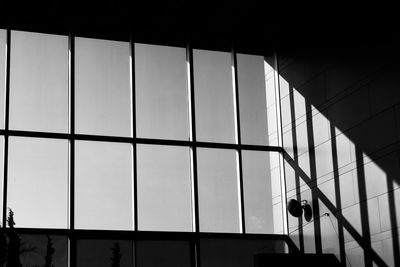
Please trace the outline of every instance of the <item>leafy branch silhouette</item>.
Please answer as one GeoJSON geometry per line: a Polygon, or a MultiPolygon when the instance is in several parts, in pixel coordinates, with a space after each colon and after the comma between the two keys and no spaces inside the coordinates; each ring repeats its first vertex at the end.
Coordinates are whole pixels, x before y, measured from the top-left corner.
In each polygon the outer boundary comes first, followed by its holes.
{"type": "MultiPolygon", "coordinates": [[[[8,231],[7,232],[0,226],[0,267],[22,267],[21,258],[20,260],[21,255],[27,254],[33,252],[38,248],[30,246],[21,240],[15,228],[14,212],[9,208],[9,214],[7,220],[8,231]]],[[[45,262],[43,266],[46,267],[54,267],[53,262],[53,256],[55,251],[51,237],[47,236],[46,254],[44,260],[45,262]]]]}

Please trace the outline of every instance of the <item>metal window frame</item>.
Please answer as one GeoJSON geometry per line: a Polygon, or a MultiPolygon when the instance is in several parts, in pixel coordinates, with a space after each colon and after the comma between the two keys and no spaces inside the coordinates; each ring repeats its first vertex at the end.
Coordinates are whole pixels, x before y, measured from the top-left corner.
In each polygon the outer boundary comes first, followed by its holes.
{"type": "Polygon", "coordinates": [[[3,159],[4,163],[3,172],[4,170],[3,179],[3,202],[2,223],[3,223],[2,227],[6,229],[7,223],[7,195],[8,189],[7,191],[8,185],[8,161],[9,129],[9,103],[10,81],[10,62],[11,50],[11,30],[7,28],[6,33],[6,64],[5,87],[5,126],[4,133],[0,133],[4,136],[4,155],[3,159]]]}
{"type": "MultiPolygon", "coordinates": [[[[0,130],[0,136],[4,136],[4,168],[2,228],[6,233],[11,230],[6,227],[7,209],[7,195],[9,136],[16,136],[38,138],[47,138],[68,140],[70,145],[69,154],[69,229],[21,228],[14,229],[20,234],[31,234],[62,235],[68,237],[70,246],[70,260],[72,264],[76,261],[76,241],[81,238],[91,238],[95,239],[108,238],[128,239],[133,241],[142,240],[182,240],[190,242],[192,264],[200,267],[200,239],[205,238],[259,239],[278,240],[284,241],[292,252],[298,252],[297,248],[289,237],[284,234],[247,234],[245,219],[242,162],[242,150],[284,153],[281,141],[277,146],[241,144],[240,121],[239,94],[237,70],[237,55],[233,44],[231,49],[233,76],[236,134],[236,143],[222,143],[197,141],[196,134],[196,125],[193,62],[193,44],[188,40],[186,47],[187,62],[189,66],[188,74],[190,98],[188,98],[191,137],[188,141],[180,140],[141,138],[136,137],[136,98],[135,75],[135,53],[134,49],[135,39],[133,33],[129,33],[131,69],[131,95],[132,137],[79,134],[75,133],[75,36],[73,30],[69,31],[68,39],[69,47],[69,133],[45,132],[14,130],[9,130],[10,80],[11,34],[12,29],[6,29],[7,35],[5,90],[5,128],[0,130]],[[129,231],[84,230],[75,229],[75,144],[77,140],[129,143],[133,146],[133,214],[134,228],[129,231]],[[192,187],[194,216],[193,221],[194,228],[192,232],[156,232],[142,231],[138,229],[137,180],[137,144],[145,144],[175,146],[183,146],[191,149],[192,187]],[[241,229],[241,233],[212,233],[200,232],[199,221],[199,210],[197,164],[197,148],[229,149],[236,151],[238,156],[239,202],[241,229]]],[[[279,82],[275,80],[275,86],[279,86],[279,82]]]]}

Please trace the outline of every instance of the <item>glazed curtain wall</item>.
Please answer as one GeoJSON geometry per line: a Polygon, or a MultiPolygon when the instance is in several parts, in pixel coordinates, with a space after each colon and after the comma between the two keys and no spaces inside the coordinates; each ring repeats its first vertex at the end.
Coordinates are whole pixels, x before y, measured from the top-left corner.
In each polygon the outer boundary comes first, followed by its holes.
{"type": "Polygon", "coordinates": [[[191,47],[177,47],[140,43],[8,30],[0,30],[0,180],[0,205],[3,227],[11,209],[14,213],[15,226],[19,228],[196,232],[278,234],[286,233],[281,193],[281,148],[279,144],[275,73],[272,59],[263,56],[237,53],[229,47],[226,51],[214,51],[191,47]]]}

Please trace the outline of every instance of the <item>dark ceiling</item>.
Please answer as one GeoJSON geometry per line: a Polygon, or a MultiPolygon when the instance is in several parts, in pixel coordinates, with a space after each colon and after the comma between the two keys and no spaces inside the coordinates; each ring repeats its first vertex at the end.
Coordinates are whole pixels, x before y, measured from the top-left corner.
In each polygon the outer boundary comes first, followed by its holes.
{"type": "Polygon", "coordinates": [[[261,1],[243,1],[238,4],[233,1],[187,1],[183,0],[163,1],[145,1],[137,2],[126,0],[115,0],[104,3],[97,1],[69,1],[63,0],[29,1],[25,3],[17,0],[4,5],[0,9],[0,26],[15,28],[34,28],[52,29],[71,28],[89,32],[106,32],[113,33],[131,31],[139,35],[151,35],[178,36],[185,38],[221,39],[254,42],[262,44],[271,44],[275,46],[286,46],[319,45],[332,42],[338,43],[374,41],[380,41],[398,39],[399,31],[397,24],[396,9],[390,6],[380,6],[365,3],[361,5],[340,4],[336,2],[320,1],[319,4],[303,3],[293,4],[286,0],[273,2],[261,1]]]}

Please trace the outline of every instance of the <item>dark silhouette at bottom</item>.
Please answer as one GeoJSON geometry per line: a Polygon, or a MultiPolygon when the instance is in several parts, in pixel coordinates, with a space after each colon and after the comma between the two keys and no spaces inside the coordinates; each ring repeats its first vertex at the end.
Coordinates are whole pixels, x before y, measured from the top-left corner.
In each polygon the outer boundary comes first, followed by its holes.
{"type": "Polygon", "coordinates": [[[53,255],[55,252],[55,248],[54,250],[52,240],[50,236],[47,236],[46,256],[45,257],[45,266],[43,267],[54,267],[53,263],[52,265],[53,259],[53,255]]]}
{"type": "MultiPolygon", "coordinates": [[[[9,213],[7,220],[8,229],[0,228],[0,267],[22,267],[21,259],[21,255],[36,251],[38,248],[27,245],[29,244],[24,243],[20,237],[17,233],[15,226],[14,213],[10,208],[9,213]]],[[[44,258],[44,265],[39,265],[45,267],[55,267],[53,263],[53,256],[55,252],[52,239],[50,236],[47,236],[46,254],[44,258]]]]}
{"type": "Polygon", "coordinates": [[[7,222],[8,226],[11,230],[8,234],[8,247],[7,252],[8,250],[7,257],[7,267],[22,267],[22,265],[20,261],[20,251],[21,241],[20,237],[16,234],[14,226],[15,226],[14,216],[14,212],[10,209],[8,219],[7,217],[7,222]]]}
{"type": "Polygon", "coordinates": [[[119,243],[116,242],[112,248],[111,267],[120,267],[120,260],[122,256],[121,252],[120,251],[120,247],[119,243]]]}
{"type": "Polygon", "coordinates": [[[327,267],[341,267],[342,265],[339,261],[334,254],[283,254],[277,253],[275,254],[261,254],[255,255],[254,260],[254,267],[280,266],[297,266],[318,267],[322,266],[327,267]]]}

